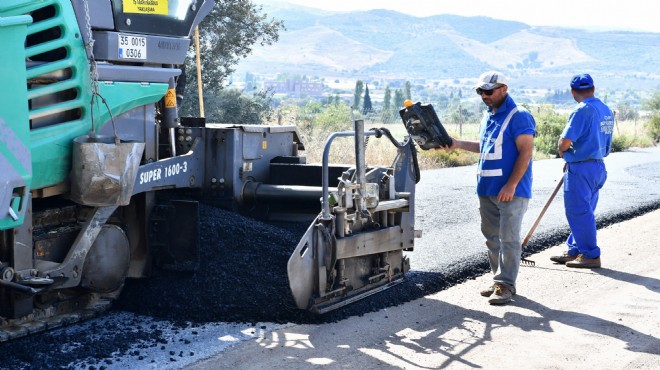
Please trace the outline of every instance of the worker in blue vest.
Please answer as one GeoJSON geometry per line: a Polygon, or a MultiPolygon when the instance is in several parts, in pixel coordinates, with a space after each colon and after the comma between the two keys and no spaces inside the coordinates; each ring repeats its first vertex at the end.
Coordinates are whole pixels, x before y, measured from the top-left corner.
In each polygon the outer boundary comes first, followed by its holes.
{"type": "Polygon", "coordinates": [[[592,77],[588,74],[578,74],[572,78],[570,85],[572,96],[578,104],[570,115],[558,142],[558,153],[565,161],[564,172],[564,203],[566,216],[571,232],[566,242],[568,249],[563,255],[550,257],[552,261],[576,268],[597,268],[601,266],[600,255],[601,251],[597,243],[597,231],[594,213],[599,199],[599,192],[608,177],[603,159],[610,153],[614,121],[614,115],[608,106],[594,96],[595,87],[592,77]]]}
{"type": "Polygon", "coordinates": [[[502,73],[495,71],[482,73],[474,88],[488,109],[484,113],[481,124],[479,141],[459,140],[454,138],[451,145],[441,149],[462,149],[480,154],[477,177],[477,190],[481,219],[481,230],[486,240],[490,266],[494,275],[492,284],[480,292],[481,296],[488,297],[489,304],[498,305],[509,303],[516,292],[516,280],[519,269],[522,245],[520,232],[523,218],[532,194],[532,158],[536,124],[532,115],[521,107],[517,106],[508,92],[508,81],[502,73]]]}

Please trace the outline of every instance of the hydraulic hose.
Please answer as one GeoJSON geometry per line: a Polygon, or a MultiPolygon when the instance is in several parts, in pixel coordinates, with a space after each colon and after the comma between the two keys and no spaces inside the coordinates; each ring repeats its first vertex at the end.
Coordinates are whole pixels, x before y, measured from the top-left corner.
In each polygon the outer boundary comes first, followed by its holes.
{"type": "Polygon", "coordinates": [[[413,140],[408,136],[404,142],[402,143],[395,139],[391,133],[387,128],[373,129],[377,130],[376,137],[380,137],[381,135],[385,135],[397,148],[402,149],[409,145],[410,145],[411,156],[416,184],[420,181],[421,177],[421,173],[419,167],[417,154],[417,150],[413,140]]]}
{"type": "Polygon", "coordinates": [[[417,149],[412,140],[409,140],[409,142],[414,171],[415,181],[416,185],[421,179],[421,174],[418,162],[417,151],[417,149]]]}

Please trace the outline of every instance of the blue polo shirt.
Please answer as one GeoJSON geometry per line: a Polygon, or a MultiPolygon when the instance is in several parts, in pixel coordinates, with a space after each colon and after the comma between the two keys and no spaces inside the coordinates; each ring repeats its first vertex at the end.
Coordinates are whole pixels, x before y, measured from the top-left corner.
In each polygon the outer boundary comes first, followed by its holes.
{"type": "Polygon", "coordinates": [[[591,97],[582,101],[570,115],[567,124],[560,137],[572,140],[572,145],[563,155],[564,160],[571,163],[595,159],[597,160],[602,159],[610,153],[611,147],[612,135],[614,124],[614,117],[612,111],[603,103],[597,98],[591,97]]]}
{"type": "MultiPolygon", "coordinates": [[[[515,162],[519,154],[515,141],[518,136],[524,134],[536,135],[535,128],[536,123],[532,115],[525,110],[518,108],[512,98],[508,95],[495,114],[490,107],[482,119],[480,131],[480,157],[478,168],[477,195],[482,196],[497,196],[509,178],[513,170],[515,162]]],[[[514,195],[527,198],[532,198],[532,162],[531,158],[527,170],[515,189],[514,195]]]]}

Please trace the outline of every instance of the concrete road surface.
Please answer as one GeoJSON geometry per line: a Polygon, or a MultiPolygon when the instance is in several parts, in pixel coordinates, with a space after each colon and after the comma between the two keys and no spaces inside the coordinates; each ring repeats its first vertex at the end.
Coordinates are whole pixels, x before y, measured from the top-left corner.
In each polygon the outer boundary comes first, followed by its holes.
{"type": "Polygon", "coordinates": [[[492,307],[477,292],[491,283],[491,275],[486,275],[423,298],[398,306],[331,324],[290,326],[264,333],[256,339],[241,342],[216,356],[194,364],[186,369],[386,369],[462,369],[473,368],[496,369],[660,369],[660,210],[599,230],[603,267],[599,269],[572,269],[549,262],[549,256],[563,252],[563,246],[556,246],[531,256],[537,266],[521,268],[518,283],[518,294],[510,305],[492,307]]]}

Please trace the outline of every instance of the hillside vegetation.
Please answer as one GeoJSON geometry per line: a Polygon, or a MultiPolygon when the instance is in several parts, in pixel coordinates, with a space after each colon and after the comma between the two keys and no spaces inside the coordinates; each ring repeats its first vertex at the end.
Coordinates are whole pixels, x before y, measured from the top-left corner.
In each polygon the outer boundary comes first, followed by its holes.
{"type": "Polygon", "coordinates": [[[605,88],[653,90],[660,88],[660,34],[635,32],[592,32],[576,29],[549,27],[533,27],[519,22],[505,21],[484,17],[467,17],[448,15],[439,15],[420,18],[386,10],[377,10],[358,12],[326,12],[288,4],[264,4],[264,10],[270,17],[283,20],[287,29],[275,45],[259,48],[239,64],[237,76],[245,72],[268,76],[280,73],[285,73],[320,77],[397,78],[408,80],[473,78],[488,69],[498,69],[508,74],[512,83],[522,88],[565,88],[567,77],[583,70],[598,76],[599,87],[605,88]]]}

